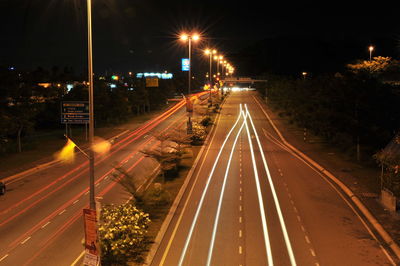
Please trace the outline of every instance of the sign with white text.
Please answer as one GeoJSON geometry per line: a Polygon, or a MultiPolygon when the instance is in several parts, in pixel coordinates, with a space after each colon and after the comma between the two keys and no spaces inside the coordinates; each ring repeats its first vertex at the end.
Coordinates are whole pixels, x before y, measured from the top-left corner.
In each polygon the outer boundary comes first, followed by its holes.
{"type": "Polygon", "coordinates": [[[182,61],[182,71],[189,71],[190,69],[190,60],[187,58],[183,58],[182,61]]]}

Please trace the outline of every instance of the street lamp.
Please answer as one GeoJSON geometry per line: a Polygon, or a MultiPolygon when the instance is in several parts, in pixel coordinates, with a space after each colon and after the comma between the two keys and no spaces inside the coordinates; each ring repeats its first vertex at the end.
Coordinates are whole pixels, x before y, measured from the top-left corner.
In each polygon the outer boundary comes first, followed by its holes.
{"type": "Polygon", "coordinates": [[[372,59],[372,51],[374,50],[374,46],[370,45],[368,49],[369,49],[370,57],[370,62],[372,59]]]}
{"type": "Polygon", "coordinates": [[[209,55],[209,82],[211,86],[212,83],[212,55],[217,53],[218,52],[214,49],[212,50],[210,49],[206,49],[205,52],[206,55],[209,55]]]}
{"type": "Polygon", "coordinates": [[[216,54],[217,52],[215,49],[211,50],[212,49],[206,49],[205,52],[206,55],[209,55],[209,101],[209,105],[212,105],[212,98],[211,91],[213,82],[212,81],[213,76],[212,75],[212,58],[213,54],[216,54]]]}
{"type": "Polygon", "coordinates": [[[89,93],[89,155],[88,153],[89,161],[89,189],[90,193],[89,195],[90,209],[95,210],[96,208],[95,204],[94,177],[94,153],[92,147],[93,147],[94,133],[94,109],[93,98],[94,100],[93,93],[93,68],[92,45],[92,18],[91,11],[92,7],[91,0],[87,0],[87,23],[88,27],[87,31],[88,43],[88,71],[89,93]]]}
{"type": "MultiPolygon", "coordinates": [[[[188,81],[188,95],[187,97],[190,102],[191,86],[191,78],[192,80],[191,73],[191,44],[192,40],[194,41],[198,41],[200,38],[201,37],[197,34],[190,35],[184,34],[182,34],[180,38],[183,41],[188,41],[188,46],[189,62],[188,81]]],[[[192,114],[190,110],[188,109],[187,108],[188,114],[187,129],[187,133],[192,133],[192,125],[191,116],[192,114]]]]}
{"type": "Polygon", "coordinates": [[[189,64],[188,81],[188,95],[190,95],[191,91],[191,54],[191,46],[192,40],[194,41],[198,41],[200,38],[201,37],[197,34],[190,35],[186,34],[182,34],[180,38],[183,41],[188,41],[188,46],[189,64]]]}

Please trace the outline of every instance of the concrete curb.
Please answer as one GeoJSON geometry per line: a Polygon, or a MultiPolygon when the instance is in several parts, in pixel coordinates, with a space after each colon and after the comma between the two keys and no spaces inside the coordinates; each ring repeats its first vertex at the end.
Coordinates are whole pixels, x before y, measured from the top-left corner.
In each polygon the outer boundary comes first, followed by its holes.
{"type": "Polygon", "coordinates": [[[327,177],[333,182],[346,194],[374,228],[378,232],[381,237],[391,249],[399,260],[400,258],[400,248],[397,244],[393,239],[376,219],[373,215],[365,206],[355,194],[342,182],[331,173],[327,170],[322,167],[316,162],[286,141],[286,140],[283,136],[270,117],[266,112],[256,97],[254,98],[267,118],[272,127],[284,144],[294,152],[305,160],[327,177]]]}
{"type": "MultiPolygon", "coordinates": [[[[211,135],[215,133],[215,129],[216,123],[213,123],[210,132],[207,136],[202,147],[201,148],[191,168],[174,201],[171,206],[169,211],[161,227],[147,256],[145,260],[144,265],[150,265],[152,262],[154,257],[165,234],[175,213],[178,206],[188,185],[190,180],[192,179],[193,173],[196,168],[199,161],[202,156],[205,149],[209,144],[209,140],[211,135]]],[[[220,118],[220,114],[219,112],[215,120],[216,121],[220,118]]],[[[224,104],[227,97],[226,96],[220,106],[224,104]]]]}

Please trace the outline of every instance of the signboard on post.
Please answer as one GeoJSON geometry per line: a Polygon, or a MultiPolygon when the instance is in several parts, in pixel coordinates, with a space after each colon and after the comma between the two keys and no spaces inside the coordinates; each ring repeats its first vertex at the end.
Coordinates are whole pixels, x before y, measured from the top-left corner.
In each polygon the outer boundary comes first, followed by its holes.
{"type": "Polygon", "coordinates": [[[85,251],[84,264],[87,265],[97,265],[99,252],[98,253],[97,244],[97,233],[96,214],[96,210],[90,209],[83,209],[84,226],[85,232],[85,251]]]}
{"type": "Polygon", "coordinates": [[[146,87],[158,87],[159,85],[158,81],[158,77],[146,77],[146,87]]]}
{"type": "Polygon", "coordinates": [[[182,71],[189,71],[190,69],[190,62],[189,58],[183,58],[182,61],[182,71]]]}
{"type": "Polygon", "coordinates": [[[89,102],[87,101],[65,101],[61,103],[61,123],[66,124],[85,124],[89,123],[89,102]]]}
{"type": "Polygon", "coordinates": [[[194,112],[193,111],[193,102],[189,97],[185,97],[186,103],[186,111],[190,113],[194,112]]]}

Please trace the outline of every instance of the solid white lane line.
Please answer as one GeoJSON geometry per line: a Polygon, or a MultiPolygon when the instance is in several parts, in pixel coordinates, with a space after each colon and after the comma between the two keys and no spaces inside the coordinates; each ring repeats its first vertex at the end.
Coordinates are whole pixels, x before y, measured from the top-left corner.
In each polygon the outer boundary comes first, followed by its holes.
{"type": "Polygon", "coordinates": [[[245,124],[249,143],[252,161],[255,181],[256,182],[256,186],[258,198],[260,213],[261,218],[264,237],[265,246],[267,255],[268,265],[272,266],[273,264],[273,260],[271,246],[268,233],[268,229],[266,219],[266,214],[264,206],[262,193],[261,190],[261,186],[259,181],[259,177],[257,167],[254,153],[253,146],[247,121],[247,118],[245,124]]]}
{"type": "Polygon", "coordinates": [[[240,112],[236,121],[228,133],[218,153],[215,161],[211,171],[208,177],[205,188],[203,190],[198,206],[187,237],[185,243],[184,247],[182,251],[178,265],[181,266],[185,257],[187,250],[189,244],[200,212],[202,207],[203,202],[214,172],[217,164],[226,144],[230,136],[236,127],[242,115],[242,105],[240,105],[240,112]]]}
{"type": "MultiPolygon", "coordinates": [[[[220,195],[218,202],[218,205],[213,227],[212,235],[210,243],[208,255],[207,260],[207,265],[210,266],[211,264],[212,255],[214,246],[217,229],[221,210],[222,203],[225,191],[225,189],[230,168],[233,156],[237,143],[237,142],[245,124],[246,117],[244,115],[244,120],[234,140],[226,168],[223,182],[220,195]]],[[[242,211],[242,205],[240,205],[238,210],[242,211]]]]}
{"type": "MultiPolygon", "coordinates": [[[[245,105],[246,112],[254,132],[256,139],[260,152],[264,166],[268,179],[270,187],[273,197],[276,209],[279,219],[282,231],[284,236],[285,242],[291,263],[292,266],[297,265],[293,251],[290,241],[283,216],[277,195],[268,166],[264,153],[264,150],[262,146],[256,129],[254,124],[250,113],[247,107],[247,105],[245,105]]],[[[252,145],[249,146],[252,147],[252,145]]]]}

